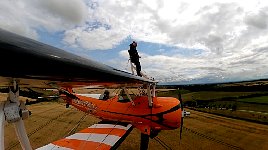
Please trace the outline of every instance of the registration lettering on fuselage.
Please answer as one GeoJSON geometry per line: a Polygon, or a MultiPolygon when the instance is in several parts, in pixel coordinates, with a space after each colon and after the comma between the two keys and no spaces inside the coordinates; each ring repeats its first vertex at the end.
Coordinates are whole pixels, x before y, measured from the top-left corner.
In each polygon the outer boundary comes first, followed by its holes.
{"type": "Polygon", "coordinates": [[[98,107],[94,104],[88,101],[84,101],[79,99],[73,99],[72,102],[75,106],[76,105],[84,107],[86,110],[85,111],[89,113],[95,113],[97,108],[98,107]]]}

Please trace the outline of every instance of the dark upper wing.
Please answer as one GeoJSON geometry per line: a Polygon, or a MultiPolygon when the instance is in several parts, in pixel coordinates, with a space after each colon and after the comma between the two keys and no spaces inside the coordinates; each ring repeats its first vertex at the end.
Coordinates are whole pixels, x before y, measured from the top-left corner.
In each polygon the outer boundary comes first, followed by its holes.
{"type": "Polygon", "coordinates": [[[47,83],[51,81],[55,81],[64,85],[68,86],[104,85],[123,84],[141,84],[145,82],[154,82],[154,81],[139,77],[131,74],[111,67],[97,62],[92,60],[86,59],[76,55],[67,52],[58,48],[45,44],[36,41],[4,30],[0,29],[0,62],[1,66],[0,71],[0,79],[1,85],[8,81],[8,77],[16,78],[20,78],[22,82],[29,84],[36,85],[36,86],[42,83],[47,83]]]}

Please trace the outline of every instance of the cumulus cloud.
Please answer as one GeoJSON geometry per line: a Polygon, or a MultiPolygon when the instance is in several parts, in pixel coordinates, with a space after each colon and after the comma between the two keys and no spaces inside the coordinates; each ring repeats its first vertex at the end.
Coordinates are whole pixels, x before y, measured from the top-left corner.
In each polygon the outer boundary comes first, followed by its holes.
{"type": "MultiPolygon", "coordinates": [[[[226,55],[232,52],[238,51],[243,48],[254,38],[259,36],[259,30],[256,34],[252,27],[263,28],[267,25],[264,17],[267,16],[264,8],[255,14],[249,13],[254,9],[241,3],[233,2],[219,2],[202,1],[202,3],[189,1],[179,1],[174,4],[174,1],[158,1],[152,0],[144,2],[142,1],[110,1],[101,0],[90,3],[95,6],[89,8],[90,16],[86,28],[79,29],[84,34],[75,34],[73,30],[72,33],[66,32],[64,41],[72,45],[78,45],[88,49],[107,49],[112,48],[120,43],[120,41],[130,36],[134,39],[146,42],[157,43],[186,48],[194,48],[207,50],[208,54],[217,56],[222,55],[226,55]],[[97,43],[103,43],[98,46],[89,45],[94,38],[97,43]],[[108,38],[112,42],[107,42],[108,38]]],[[[249,5],[253,5],[254,1],[250,1],[249,5]]]]}
{"type": "Polygon", "coordinates": [[[264,7],[266,8],[263,8],[259,11],[255,13],[248,13],[246,17],[245,18],[245,23],[250,26],[257,28],[261,30],[263,30],[267,28],[268,11],[268,7],[264,7]]]}
{"type": "MultiPolygon", "coordinates": [[[[67,1],[63,0],[50,0],[44,1],[32,0],[24,1],[4,0],[0,2],[0,27],[35,39],[38,39],[38,30],[43,29],[52,33],[61,31],[63,34],[62,42],[68,46],[86,50],[105,50],[114,48],[119,45],[124,39],[131,38],[145,43],[158,44],[162,44],[173,49],[156,49],[157,54],[147,54],[141,50],[142,57],[141,61],[143,69],[150,74],[154,75],[163,82],[201,79],[234,79],[243,78],[248,79],[266,77],[268,76],[267,64],[268,60],[268,30],[267,26],[268,14],[268,2],[249,0],[245,2],[229,0],[225,1],[217,0],[213,1],[207,0],[200,1],[188,0],[182,0],[178,1],[170,0],[148,0],[144,1],[140,0],[92,0],[88,1],[78,0],[71,0],[67,1]],[[179,50],[188,55],[177,53],[179,50]],[[198,49],[198,54],[194,53],[198,49]]],[[[125,68],[125,63],[121,60],[109,60],[117,68],[125,68]]],[[[128,60],[128,55],[126,50],[125,50],[120,52],[121,59],[128,60]]]]}
{"type": "Polygon", "coordinates": [[[4,0],[0,2],[0,12],[1,13],[0,20],[0,27],[13,32],[35,39],[39,38],[38,37],[37,32],[38,29],[45,29],[50,32],[54,32],[67,30],[76,26],[83,23],[87,16],[87,8],[85,3],[81,0],[72,0],[68,1],[62,0],[55,1],[51,0],[46,1],[30,0],[26,1],[4,0]]]}
{"type": "Polygon", "coordinates": [[[65,35],[63,40],[66,44],[71,46],[74,47],[82,47],[86,49],[97,50],[104,50],[113,48],[116,44],[117,45],[123,40],[127,37],[127,34],[124,34],[124,32],[120,33],[114,30],[109,30],[104,27],[99,27],[96,29],[92,30],[87,28],[81,27],[82,28],[77,28],[70,30],[66,31],[64,35],[65,35]]]}
{"type": "MultiPolygon", "coordinates": [[[[254,53],[248,54],[248,53],[232,55],[221,59],[206,59],[202,57],[197,57],[187,58],[178,55],[174,56],[152,55],[141,53],[142,58],[140,59],[143,71],[148,75],[155,77],[159,82],[172,82],[176,81],[193,83],[194,82],[198,82],[199,80],[203,80],[203,82],[220,82],[238,80],[246,80],[262,78],[267,77],[268,73],[266,69],[268,66],[266,57],[268,56],[261,53],[254,53]]],[[[122,50],[119,54],[120,58],[111,62],[111,64],[119,66],[123,69],[130,71],[130,66],[126,66],[125,62],[127,62],[128,56],[127,50],[122,50]]],[[[263,49],[267,50],[266,48],[263,49]]]]}
{"type": "Polygon", "coordinates": [[[71,0],[65,1],[67,0],[56,0],[58,1],[52,0],[48,0],[44,1],[38,1],[37,4],[40,7],[38,8],[42,8],[46,13],[45,14],[60,18],[72,24],[73,23],[78,24],[84,21],[85,17],[86,12],[87,14],[87,9],[85,3],[84,5],[83,1],[71,0]]]}
{"type": "MultiPolygon", "coordinates": [[[[162,1],[163,5],[154,5],[148,8],[146,4],[138,4],[137,11],[141,6],[144,14],[150,18],[142,27],[136,26],[136,31],[131,32],[132,36],[143,41],[162,43],[180,48],[199,49],[203,50],[202,54],[197,57],[193,55],[189,58],[185,59],[185,57],[178,55],[148,55],[141,60],[143,69],[154,75],[163,82],[176,81],[184,81],[198,79],[207,79],[225,81],[262,78],[267,78],[268,73],[267,66],[268,59],[267,58],[268,35],[267,24],[267,4],[258,4],[251,1],[249,3],[225,2],[221,2],[211,3],[206,1],[199,5],[192,5],[191,1],[187,1],[168,7],[164,6],[172,4],[167,1],[162,1]]],[[[135,18],[137,22],[142,22],[142,18],[135,18]]]]}

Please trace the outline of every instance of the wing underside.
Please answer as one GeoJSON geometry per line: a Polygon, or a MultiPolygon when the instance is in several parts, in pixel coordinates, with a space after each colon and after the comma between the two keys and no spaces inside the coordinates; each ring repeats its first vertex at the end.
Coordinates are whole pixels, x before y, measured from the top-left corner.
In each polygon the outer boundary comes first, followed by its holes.
{"type": "Polygon", "coordinates": [[[74,150],[83,149],[106,150],[115,149],[119,146],[132,130],[133,128],[131,124],[119,123],[115,124],[105,123],[98,123],[100,124],[95,124],[79,132],[64,138],[64,139],[59,140],[39,148],[36,150],[74,150]]]}
{"type": "Polygon", "coordinates": [[[10,80],[10,78],[14,78],[22,80],[29,80],[23,83],[29,83],[33,86],[38,86],[47,87],[49,83],[54,82],[60,86],[69,86],[76,87],[96,85],[102,85],[107,86],[125,84],[127,83],[132,85],[154,82],[154,81],[137,76],[135,76],[127,72],[119,70],[98,62],[78,56],[60,49],[16,34],[0,29],[0,62],[1,66],[0,77],[0,86],[6,86],[5,80],[10,80]],[[41,84],[36,80],[40,80],[43,84],[41,84]]]}

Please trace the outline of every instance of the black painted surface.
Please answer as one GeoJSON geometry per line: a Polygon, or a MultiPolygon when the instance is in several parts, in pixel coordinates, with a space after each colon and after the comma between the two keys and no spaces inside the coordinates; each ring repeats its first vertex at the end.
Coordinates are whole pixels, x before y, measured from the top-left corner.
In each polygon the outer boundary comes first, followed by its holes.
{"type": "Polygon", "coordinates": [[[92,60],[86,59],[49,45],[41,43],[37,41],[0,29],[0,62],[1,66],[0,71],[0,76],[7,77],[37,79],[49,80],[56,81],[79,82],[90,82],[92,83],[97,82],[124,83],[133,83],[154,82],[149,80],[133,75],[129,73],[118,70],[106,65],[97,62],[92,60]]]}

